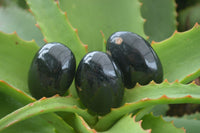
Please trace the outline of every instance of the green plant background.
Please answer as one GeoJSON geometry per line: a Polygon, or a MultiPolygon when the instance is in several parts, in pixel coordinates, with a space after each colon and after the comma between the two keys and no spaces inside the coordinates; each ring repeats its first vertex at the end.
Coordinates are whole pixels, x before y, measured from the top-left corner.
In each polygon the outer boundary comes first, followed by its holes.
{"type": "Polygon", "coordinates": [[[147,132],[156,133],[164,132],[183,133],[195,133],[200,132],[199,123],[200,114],[197,112],[193,114],[186,114],[180,117],[166,115],[169,108],[168,104],[200,104],[200,87],[192,81],[198,78],[200,74],[200,64],[199,60],[200,56],[200,27],[198,23],[200,20],[199,13],[200,5],[198,0],[188,1],[162,0],[121,0],[117,1],[111,0],[52,0],[0,0],[0,108],[0,133],[26,132],[35,133],[85,133],[100,132],[111,133],[132,132],[143,133],[147,132]],[[152,82],[145,86],[138,85],[130,90],[125,89],[125,93],[122,106],[118,108],[113,108],[110,113],[103,116],[96,116],[89,114],[87,109],[83,106],[76,94],[74,82],[65,96],[57,96],[35,100],[31,95],[28,88],[27,81],[28,72],[32,59],[39,48],[47,42],[60,42],[68,46],[74,53],[78,64],[81,59],[87,52],[96,50],[105,51],[105,44],[106,40],[114,31],[133,31],[149,41],[161,60],[164,71],[164,79],[163,83],[159,84],[152,82]],[[182,4],[183,8],[179,9],[182,4]]]}

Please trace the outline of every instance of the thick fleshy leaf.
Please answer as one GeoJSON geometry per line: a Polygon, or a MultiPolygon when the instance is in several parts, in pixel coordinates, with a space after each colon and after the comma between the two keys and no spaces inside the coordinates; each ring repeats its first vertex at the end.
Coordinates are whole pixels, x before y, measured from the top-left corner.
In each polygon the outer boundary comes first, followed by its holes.
{"type": "Polygon", "coordinates": [[[200,76],[200,70],[199,72],[200,66],[200,60],[199,62],[200,54],[199,50],[200,48],[200,44],[199,46],[200,38],[200,27],[197,23],[191,30],[181,33],[175,32],[172,37],[164,41],[157,43],[153,43],[153,47],[157,53],[160,59],[163,66],[164,72],[164,79],[168,79],[169,81],[173,81],[178,80],[182,83],[188,83],[193,80],[200,76]]]}
{"type": "Polygon", "coordinates": [[[29,119],[17,124],[7,128],[5,130],[1,131],[0,132],[1,133],[30,133],[28,132],[33,133],[56,133],[56,129],[50,124],[46,121],[39,117],[36,117],[29,119]]]}
{"type": "Polygon", "coordinates": [[[0,130],[2,130],[12,125],[21,121],[32,117],[35,116],[47,113],[59,111],[64,111],[69,112],[76,113],[81,116],[82,116],[85,121],[90,125],[94,125],[97,119],[96,117],[89,115],[86,109],[81,109],[80,106],[79,101],[71,97],[72,96],[64,97],[55,96],[51,98],[43,98],[38,101],[31,103],[17,110],[6,116],[0,120],[0,130]]]}
{"type": "Polygon", "coordinates": [[[44,40],[44,38],[40,30],[35,26],[36,22],[35,22],[34,18],[31,13],[26,10],[25,10],[21,8],[16,5],[10,4],[12,5],[8,4],[11,6],[1,7],[0,8],[0,19],[1,21],[0,26],[0,30],[7,33],[13,33],[15,30],[19,36],[23,39],[29,41],[31,41],[33,38],[39,46],[43,45],[44,43],[43,38],[44,40]]]}
{"type": "Polygon", "coordinates": [[[108,131],[102,132],[100,133],[123,133],[121,132],[128,133],[151,133],[151,130],[147,130],[145,131],[141,126],[142,121],[137,122],[135,121],[135,117],[131,117],[131,115],[126,115],[123,117],[118,121],[117,122],[114,126],[109,129],[108,131]]]}
{"type": "MultiPolygon", "coordinates": [[[[46,114],[36,117],[26,120],[24,122],[16,124],[17,125],[11,126],[0,132],[3,133],[9,133],[18,132],[18,131],[23,129],[22,133],[31,132],[29,131],[40,133],[54,133],[55,129],[57,133],[62,133],[65,131],[71,132],[72,133],[74,132],[72,128],[64,122],[61,118],[56,115],[52,113],[50,114],[46,114]]],[[[1,118],[12,112],[17,109],[31,102],[35,101],[34,99],[27,95],[25,93],[18,89],[14,88],[3,81],[0,81],[0,108],[1,106],[0,114],[0,118],[1,118]]]]}
{"type": "Polygon", "coordinates": [[[144,30],[146,35],[149,36],[149,41],[153,41],[151,40],[157,41],[161,41],[171,36],[176,29],[176,24],[177,26],[176,19],[176,15],[175,0],[140,0],[142,3],[141,12],[144,19],[146,19],[144,26],[144,30]],[[156,11],[155,9],[156,7],[156,11]]]}
{"type": "Polygon", "coordinates": [[[164,120],[169,121],[173,121],[174,125],[178,128],[182,128],[183,127],[185,128],[187,133],[199,133],[200,131],[200,127],[199,129],[200,122],[199,120],[191,119],[182,118],[172,117],[164,117],[163,116],[164,120]]]}
{"type": "Polygon", "coordinates": [[[16,87],[16,88],[20,88],[23,91],[29,94],[29,92],[27,82],[28,73],[30,65],[35,54],[39,48],[34,41],[29,42],[21,40],[16,34],[16,33],[11,34],[7,34],[0,32],[0,76],[0,80],[3,80],[16,87]]]}
{"type": "Polygon", "coordinates": [[[194,85],[196,84],[184,85],[177,82],[173,83],[162,82],[164,83],[160,84],[150,83],[149,85],[143,86],[138,85],[133,89],[127,89],[125,90],[124,101],[123,100],[124,105],[119,108],[115,109],[111,109],[113,110],[108,114],[100,118],[96,125],[94,126],[96,130],[97,130],[101,131],[106,130],[110,127],[121,117],[127,113],[131,112],[135,110],[154,105],[163,104],[172,104],[187,103],[191,103],[200,104],[200,86],[194,85]],[[103,124],[106,122],[108,124],[103,124]]]}
{"type": "Polygon", "coordinates": [[[190,115],[187,114],[182,117],[185,119],[191,119],[200,120],[200,113],[198,112],[197,112],[193,114],[188,114],[190,115]]]}
{"type": "Polygon", "coordinates": [[[87,124],[83,118],[84,117],[82,117],[75,113],[61,112],[57,112],[57,114],[59,114],[62,118],[66,122],[76,131],[74,132],[81,133],[95,133],[97,132],[93,129],[91,129],[91,127],[87,124]]]}
{"type": "Polygon", "coordinates": [[[150,133],[158,133],[162,132],[163,133],[170,133],[168,132],[175,133],[185,133],[184,129],[182,128],[181,130],[179,127],[179,129],[174,126],[173,123],[164,121],[162,117],[156,117],[151,114],[144,116],[142,120],[143,120],[142,123],[142,127],[145,129],[152,129],[152,132],[150,133]]]}
{"type": "Polygon", "coordinates": [[[160,104],[162,105],[150,106],[146,107],[142,109],[136,113],[136,121],[142,120],[141,119],[142,117],[147,114],[151,113],[155,116],[160,116],[161,115],[165,116],[167,111],[168,111],[169,107],[169,105],[165,104],[160,104]]]}
{"type": "Polygon", "coordinates": [[[197,5],[190,7],[179,12],[178,20],[179,22],[179,30],[181,31],[185,31],[192,28],[197,22],[200,23],[200,18],[199,14],[200,10],[200,6],[198,3],[197,5]]]}
{"type": "Polygon", "coordinates": [[[67,18],[67,17],[66,13],[62,12],[57,4],[58,3],[53,0],[26,0],[31,10],[31,11],[35,17],[36,21],[37,19],[37,24],[40,28],[47,42],[59,42],[64,44],[68,46],[73,52],[76,58],[77,64],[78,64],[81,59],[86,53],[86,49],[80,40],[77,34],[77,30],[72,27],[67,18]]]}
{"type": "Polygon", "coordinates": [[[95,133],[97,132],[93,129],[91,129],[81,116],[80,116],[76,114],[73,116],[75,116],[73,120],[73,126],[76,132],[79,133],[95,133]]]}
{"type": "Polygon", "coordinates": [[[65,11],[67,11],[67,14],[72,25],[78,28],[81,40],[86,43],[88,44],[88,50],[91,51],[98,50],[102,50],[102,39],[103,41],[102,35],[100,31],[102,31],[105,35],[106,40],[113,32],[120,31],[131,31],[136,33],[146,38],[143,29],[144,20],[142,18],[140,12],[140,4],[138,0],[124,0],[126,1],[120,0],[119,1],[113,0],[78,0],[59,0],[60,2],[60,7],[65,11]]]}

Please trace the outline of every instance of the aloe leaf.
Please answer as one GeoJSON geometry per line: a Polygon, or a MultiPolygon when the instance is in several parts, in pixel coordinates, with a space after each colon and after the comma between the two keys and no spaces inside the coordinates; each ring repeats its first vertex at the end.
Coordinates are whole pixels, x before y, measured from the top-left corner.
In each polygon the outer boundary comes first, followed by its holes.
{"type": "Polygon", "coordinates": [[[83,118],[75,113],[73,122],[73,126],[76,132],[79,133],[96,133],[96,131],[95,130],[90,128],[88,124],[85,122],[83,118]]]}
{"type": "Polygon", "coordinates": [[[199,65],[200,67],[200,60],[199,62],[200,55],[200,51],[199,53],[200,46],[199,44],[200,40],[199,35],[200,37],[200,28],[198,24],[196,24],[191,30],[181,33],[175,32],[172,37],[168,39],[158,43],[153,43],[153,47],[157,53],[160,59],[163,66],[164,72],[164,79],[168,79],[169,81],[173,81],[178,80],[182,83],[188,83],[193,80],[200,76],[199,65]]]}
{"type": "Polygon", "coordinates": [[[17,110],[6,116],[0,120],[0,130],[1,130],[14,124],[20,121],[30,118],[34,116],[40,115],[46,113],[54,112],[59,111],[64,111],[69,112],[76,113],[83,117],[84,120],[90,125],[91,125],[95,124],[96,120],[96,117],[89,115],[86,109],[82,109],[78,107],[80,106],[78,101],[70,96],[66,97],[63,97],[55,96],[51,98],[43,98],[38,101],[31,103],[17,110]]]}
{"type": "Polygon", "coordinates": [[[105,35],[106,40],[113,32],[124,30],[131,31],[137,33],[145,38],[146,38],[143,29],[144,20],[142,18],[140,12],[140,4],[138,0],[128,0],[124,1],[120,0],[119,1],[113,0],[100,0],[102,1],[94,0],[59,0],[60,2],[60,7],[65,11],[67,11],[67,14],[72,25],[78,28],[81,40],[86,43],[88,44],[88,50],[91,51],[97,50],[101,51],[102,49],[102,36],[100,31],[102,31],[105,35]]]}
{"type": "Polygon", "coordinates": [[[109,129],[108,131],[102,132],[100,133],[123,133],[121,132],[130,133],[135,133],[133,132],[140,133],[149,133],[152,131],[148,130],[144,130],[141,126],[142,121],[137,122],[135,121],[135,117],[131,117],[131,115],[126,115],[123,117],[118,121],[117,122],[114,126],[109,129]]]}
{"type": "MultiPolygon", "coordinates": [[[[31,130],[36,131],[34,132],[39,132],[39,128],[42,133],[45,132],[52,132],[54,128],[57,132],[58,133],[63,133],[64,131],[73,132],[73,129],[68,125],[59,117],[56,115],[52,113],[50,114],[46,114],[42,115],[39,117],[35,117],[29,120],[27,120],[21,123],[19,123],[13,126],[6,128],[3,132],[7,133],[17,131],[22,129],[22,126],[24,130],[22,131],[25,132],[31,130]],[[35,127],[39,124],[41,126],[37,127],[35,127]]],[[[18,89],[14,88],[5,82],[4,81],[0,81],[0,108],[1,106],[0,114],[0,118],[4,117],[4,116],[29,103],[34,101],[36,100],[25,94],[25,93],[18,89]]]]}
{"type": "Polygon", "coordinates": [[[29,119],[22,122],[18,123],[17,124],[7,128],[5,130],[1,131],[0,132],[1,133],[30,133],[28,132],[35,133],[56,133],[56,129],[52,126],[48,122],[44,120],[39,117],[34,117],[36,118],[29,119]]]}
{"type": "Polygon", "coordinates": [[[164,121],[162,117],[156,117],[151,114],[150,114],[148,115],[147,115],[143,117],[142,126],[145,129],[152,129],[152,133],[160,133],[162,130],[162,133],[170,133],[168,132],[177,133],[185,133],[185,130],[183,128],[179,129],[181,128],[177,128],[172,124],[174,123],[164,121]]]}
{"type": "Polygon", "coordinates": [[[184,31],[192,28],[197,22],[200,23],[200,19],[199,15],[200,9],[200,4],[196,4],[198,5],[192,6],[181,11],[180,10],[178,18],[179,24],[179,29],[180,31],[184,31]]]}
{"type": "Polygon", "coordinates": [[[57,114],[59,114],[65,121],[66,122],[76,131],[74,132],[81,133],[94,133],[92,132],[96,133],[96,131],[89,126],[82,117],[75,113],[61,112],[57,112],[57,114]]]}
{"type": "Polygon", "coordinates": [[[187,119],[191,119],[200,120],[200,113],[198,112],[191,114],[187,114],[182,117],[182,118],[187,119]]]}
{"type": "Polygon", "coordinates": [[[176,19],[176,15],[175,0],[166,0],[162,1],[158,0],[140,0],[142,3],[141,12],[144,19],[146,20],[144,24],[144,30],[146,35],[149,36],[149,41],[153,41],[151,40],[157,41],[161,41],[171,36],[176,29],[176,24],[177,26],[176,19]],[[154,9],[155,7],[156,9],[156,10],[154,9]]]}
{"type": "Polygon", "coordinates": [[[199,120],[191,119],[182,118],[180,117],[181,118],[173,117],[164,117],[163,116],[164,120],[168,121],[172,121],[177,128],[185,127],[183,128],[185,128],[187,133],[196,133],[200,132],[200,127],[199,129],[200,122],[199,120]]]}
{"type": "Polygon", "coordinates": [[[155,105],[162,104],[173,104],[188,103],[192,103],[199,104],[200,102],[200,90],[199,92],[200,86],[193,84],[185,85],[177,82],[171,83],[169,83],[165,81],[161,84],[150,83],[149,85],[143,86],[138,85],[133,89],[127,89],[125,90],[124,101],[123,100],[124,105],[123,105],[119,108],[112,109],[112,111],[106,115],[100,118],[94,127],[97,130],[102,131],[106,130],[111,127],[114,123],[124,115],[135,110],[155,105]],[[106,122],[108,124],[103,124],[106,122]]]}
{"type": "Polygon", "coordinates": [[[43,38],[44,38],[41,32],[35,25],[36,23],[33,16],[32,16],[30,12],[19,7],[15,4],[16,5],[12,5],[8,4],[11,6],[1,7],[0,10],[0,18],[1,22],[0,26],[0,30],[7,33],[13,33],[15,30],[19,36],[23,39],[29,41],[31,41],[33,38],[39,46],[42,46],[44,43],[43,38]]]}
{"type": "Polygon", "coordinates": [[[76,58],[77,64],[80,62],[81,58],[86,54],[86,50],[84,46],[80,40],[77,34],[77,29],[74,29],[71,25],[67,18],[67,14],[61,11],[59,7],[55,1],[53,0],[26,0],[31,10],[31,11],[35,17],[36,21],[37,19],[37,24],[40,28],[47,42],[59,42],[64,44],[68,46],[73,52],[76,58]]]}
{"type": "Polygon", "coordinates": [[[150,106],[146,107],[142,109],[136,113],[136,119],[135,117],[136,121],[137,121],[141,120],[144,115],[151,113],[155,116],[161,116],[159,115],[165,116],[167,111],[169,110],[169,105],[165,104],[160,104],[162,105],[150,106]]]}
{"type": "Polygon", "coordinates": [[[30,65],[35,54],[39,48],[34,41],[29,42],[21,40],[16,34],[16,33],[11,34],[7,34],[0,32],[0,42],[1,40],[0,49],[0,80],[3,80],[16,87],[16,88],[20,88],[23,91],[29,94],[29,92],[27,82],[28,73],[30,65]]]}

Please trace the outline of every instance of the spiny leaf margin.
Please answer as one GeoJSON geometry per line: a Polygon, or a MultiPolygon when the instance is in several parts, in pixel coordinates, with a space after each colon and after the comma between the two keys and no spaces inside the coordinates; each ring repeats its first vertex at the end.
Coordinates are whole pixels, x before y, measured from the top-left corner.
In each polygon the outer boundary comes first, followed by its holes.
{"type": "MultiPolygon", "coordinates": [[[[36,101],[36,100],[28,95],[22,91],[18,89],[13,87],[4,81],[2,80],[0,80],[0,93],[2,93],[10,96],[18,102],[22,104],[22,105],[26,105],[32,102],[36,101]]],[[[66,123],[65,124],[64,120],[57,115],[53,113],[50,113],[46,114],[40,115],[40,117],[47,121],[52,125],[53,125],[58,133],[62,133],[64,131],[72,131],[71,127],[66,123]]]]}
{"type": "Polygon", "coordinates": [[[102,117],[100,117],[98,121],[94,127],[97,131],[104,131],[108,129],[119,119],[124,115],[138,109],[154,105],[163,104],[172,104],[189,103],[200,104],[200,90],[199,92],[200,87],[192,83],[193,84],[185,85],[180,83],[176,81],[177,82],[170,83],[165,80],[164,82],[160,84],[156,84],[155,82],[151,82],[149,85],[143,86],[142,86],[138,84],[134,89],[126,89],[125,92],[124,100],[123,103],[125,104],[118,108],[113,108],[111,112],[108,114],[102,117]],[[107,124],[102,124],[106,122],[107,124]]]}
{"type": "Polygon", "coordinates": [[[152,46],[158,55],[161,61],[163,67],[164,73],[164,79],[168,79],[171,82],[178,80],[182,83],[188,83],[193,80],[199,76],[200,76],[199,68],[200,64],[199,60],[200,56],[200,51],[199,53],[200,45],[199,46],[200,37],[199,39],[200,33],[200,27],[196,22],[196,24],[191,30],[184,32],[180,33],[176,30],[173,35],[169,38],[161,42],[152,42],[152,46]]]}
{"type": "Polygon", "coordinates": [[[31,13],[34,15],[37,22],[38,27],[40,28],[45,38],[43,39],[47,42],[59,42],[64,44],[68,46],[73,52],[76,58],[76,62],[80,62],[81,58],[86,54],[87,49],[87,45],[85,45],[81,42],[79,37],[78,34],[78,30],[73,28],[69,21],[67,17],[67,13],[62,11],[61,10],[59,6],[58,1],[57,2],[53,0],[26,0],[26,1],[30,8],[31,13]]]}
{"type": "Polygon", "coordinates": [[[29,104],[9,114],[0,120],[0,130],[2,130],[7,127],[12,125],[23,120],[30,118],[34,116],[46,113],[54,112],[59,111],[64,111],[69,112],[76,113],[84,118],[89,125],[91,125],[95,124],[96,120],[97,120],[96,117],[92,116],[89,113],[88,115],[87,109],[81,109],[79,106],[79,105],[78,101],[70,96],[65,97],[61,97],[57,95],[54,96],[50,98],[46,98],[44,97],[37,101],[29,104]]]}
{"type": "Polygon", "coordinates": [[[161,130],[162,132],[163,133],[167,133],[171,132],[176,133],[185,133],[185,129],[181,128],[176,128],[172,122],[166,122],[162,117],[162,116],[157,117],[153,116],[152,112],[151,114],[145,115],[142,120],[142,127],[145,129],[152,129],[152,133],[160,133],[161,130]]]}

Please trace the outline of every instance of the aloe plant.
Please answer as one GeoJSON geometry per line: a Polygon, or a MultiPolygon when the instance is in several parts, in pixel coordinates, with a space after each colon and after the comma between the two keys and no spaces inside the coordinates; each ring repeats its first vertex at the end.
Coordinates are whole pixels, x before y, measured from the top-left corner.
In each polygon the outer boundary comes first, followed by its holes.
{"type": "MultiPolygon", "coordinates": [[[[172,0],[166,0],[162,1],[158,0],[108,0],[41,0],[10,0],[4,1],[2,0],[0,10],[0,96],[0,133],[26,132],[49,133],[89,133],[93,132],[110,133],[132,132],[143,133],[166,133],[170,132],[177,133],[195,133],[200,132],[200,113],[188,114],[179,117],[174,114],[169,116],[166,112],[170,109],[169,104],[200,104],[200,87],[193,81],[200,76],[200,63],[199,59],[200,55],[200,27],[198,23],[194,24],[195,20],[193,16],[189,17],[191,19],[189,24],[194,26],[183,32],[179,32],[177,28],[179,22],[179,29],[184,29],[185,24],[189,9],[182,9],[177,23],[176,18],[178,14],[176,9],[179,4],[172,0]],[[137,84],[133,89],[125,89],[125,93],[122,106],[118,108],[111,109],[111,112],[103,116],[98,116],[90,114],[87,109],[82,104],[76,93],[74,83],[71,86],[68,92],[63,96],[56,95],[49,98],[43,98],[39,100],[34,99],[31,95],[28,88],[27,81],[28,73],[31,62],[38,49],[47,42],[59,42],[68,46],[73,52],[76,58],[77,64],[86,53],[94,50],[105,51],[105,41],[113,32],[121,30],[134,32],[140,35],[149,41],[159,57],[163,66],[164,74],[164,80],[161,84],[157,84],[153,81],[144,86],[137,84]]],[[[192,16],[199,6],[189,7],[194,9],[188,14],[192,16]]],[[[198,0],[194,1],[198,4],[198,0]]]]}

